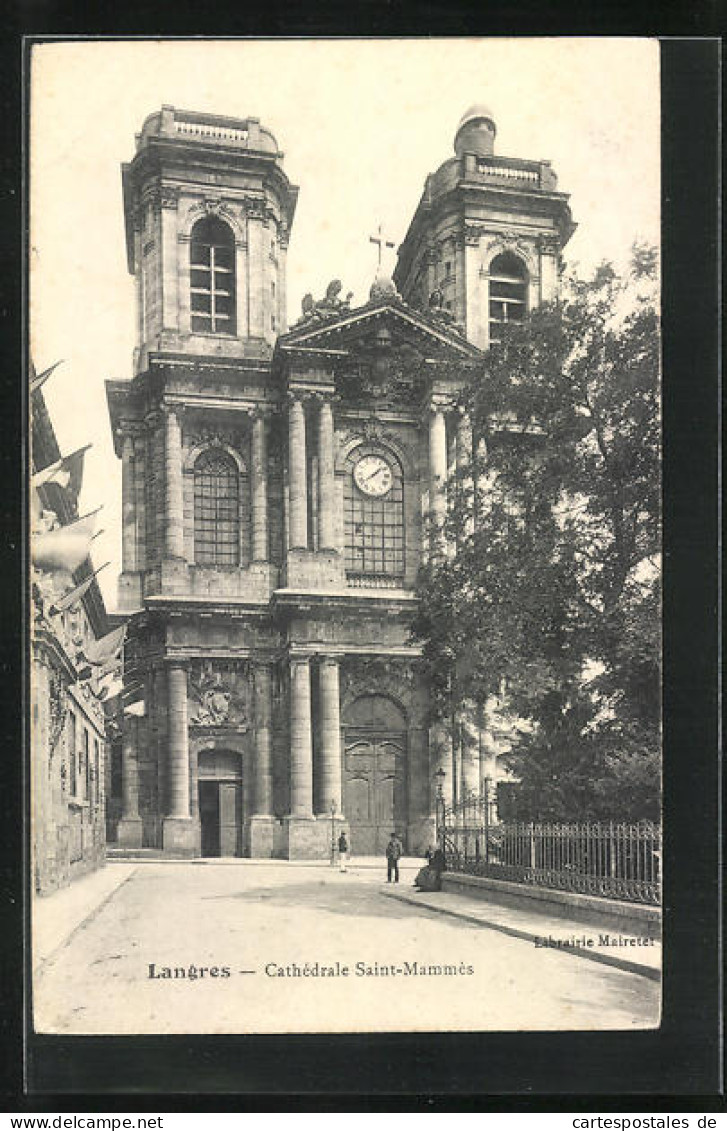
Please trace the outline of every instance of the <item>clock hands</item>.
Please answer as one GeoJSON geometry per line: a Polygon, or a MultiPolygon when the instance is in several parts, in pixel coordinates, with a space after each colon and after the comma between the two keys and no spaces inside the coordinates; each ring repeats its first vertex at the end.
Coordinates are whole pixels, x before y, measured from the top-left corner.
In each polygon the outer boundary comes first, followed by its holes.
{"type": "Polygon", "coordinates": [[[388,472],[389,468],[382,466],[378,466],[374,472],[364,478],[363,481],[364,483],[368,483],[377,476],[383,473],[384,475],[388,472]]]}

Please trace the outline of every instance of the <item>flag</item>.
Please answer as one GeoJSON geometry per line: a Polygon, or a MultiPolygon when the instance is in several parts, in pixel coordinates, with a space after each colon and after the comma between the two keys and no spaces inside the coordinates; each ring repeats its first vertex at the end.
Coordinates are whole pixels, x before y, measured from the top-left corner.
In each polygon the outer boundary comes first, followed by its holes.
{"type": "Polygon", "coordinates": [[[99,507],[94,511],[65,525],[46,532],[33,534],[31,545],[31,555],[33,563],[38,568],[45,571],[56,570],[65,570],[72,572],[79,567],[89,554],[92,536],[99,507]]]}
{"type": "Polygon", "coordinates": [[[32,362],[30,364],[30,388],[31,392],[38,391],[56,368],[63,363],[61,359],[52,366],[45,370],[39,375],[36,374],[35,368],[32,362]]]}
{"type": "Polygon", "coordinates": [[[115,658],[122,646],[127,626],[123,625],[98,640],[92,641],[87,645],[81,658],[94,667],[100,667],[106,665],[115,658]]]}
{"type": "Polygon", "coordinates": [[[93,445],[88,444],[67,456],[63,457],[47,467],[36,472],[32,478],[32,486],[36,489],[44,485],[54,483],[63,488],[68,488],[76,498],[80,492],[83,476],[84,456],[86,451],[93,445]]]}
{"type": "Polygon", "coordinates": [[[109,563],[107,562],[96,570],[84,581],[70,590],[61,598],[49,607],[48,611],[49,615],[57,615],[65,611],[79,602],[88,590],[95,578],[109,563]]]}
{"type": "Polygon", "coordinates": [[[120,679],[115,679],[102,684],[98,692],[98,697],[103,701],[109,701],[120,695],[123,689],[123,681],[120,679]]]}
{"type": "Polygon", "coordinates": [[[141,699],[124,707],[123,713],[127,716],[138,717],[145,717],[145,701],[141,699]]]}

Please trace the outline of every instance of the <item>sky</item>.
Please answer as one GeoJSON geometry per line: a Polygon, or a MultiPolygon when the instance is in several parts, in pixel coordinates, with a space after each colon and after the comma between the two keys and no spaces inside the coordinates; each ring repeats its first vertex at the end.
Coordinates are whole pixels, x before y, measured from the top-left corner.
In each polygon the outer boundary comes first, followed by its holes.
{"type": "Polygon", "coordinates": [[[114,610],[120,558],[121,468],[113,449],[103,381],[131,378],[134,343],[134,292],[126,264],[120,166],[134,155],[134,138],[147,115],[166,105],[236,117],[256,116],[277,138],[289,179],[301,188],[288,254],[289,322],[296,321],[305,292],[321,297],[331,278],[342,278],[343,292],[354,291],[353,306],[365,302],[376,270],[377,249],[368,241],[380,223],[396,245],[402,241],[428,175],[453,154],[453,138],[460,117],[472,103],[486,103],[497,122],[497,155],[551,160],[579,228],[565,250],[566,261],[586,272],[606,258],[623,265],[635,239],[659,242],[659,65],[656,39],[489,39],[60,41],[35,45],[31,59],[30,138],[30,349],[38,372],[62,358],[64,362],[43,387],[62,453],[91,442],[80,503],[83,512],[100,505],[102,534],[94,541],[93,565],[112,562],[98,577],[108,609],[114,610]]]}

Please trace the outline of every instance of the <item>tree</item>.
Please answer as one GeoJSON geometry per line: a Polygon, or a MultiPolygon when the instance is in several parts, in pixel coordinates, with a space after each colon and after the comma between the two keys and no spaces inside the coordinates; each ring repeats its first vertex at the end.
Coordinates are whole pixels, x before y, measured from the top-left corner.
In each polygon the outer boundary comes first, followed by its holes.
{"type": "Polygon", "coordinates": [[[536,819],[657,817],[659,809],[660,694],[659,571],[660,527],[659,325],[656,301],[656,256],[652,249],[636,246],[625,278],[604,263],[589,280],[567,279],[558,302],[538,307],[524,324],[510,326],[501,343],[492,347],[461,400],[479,440],[471,463],[450,486],[445,534],[454,553],[434,556],[419,578],[420,612],[414,628],[430,670],[436,711],[447,715],[469,700],[481,704],[497,696],[530,725],[516,734],[507,761],[521,783],[518,794],[522,817],[536,819]]]}

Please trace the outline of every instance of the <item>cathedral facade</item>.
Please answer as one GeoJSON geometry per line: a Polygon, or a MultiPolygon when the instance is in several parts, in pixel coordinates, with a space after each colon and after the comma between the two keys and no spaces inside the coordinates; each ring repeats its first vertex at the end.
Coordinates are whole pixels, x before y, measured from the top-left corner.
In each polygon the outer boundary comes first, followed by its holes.
{"type": "Polygon", "coordinates": [[[556,293],[559,253],[574,228],[550,164],[494,156],[495,121],[484,106],[467,112],[456,131],[455,155],[430,176],[401,248],[393,280],[379,272],[365,304],[353,307],[336,280],[318,302],[306,295],[300,320],[287,326],[286,258],[298,193],[284,171],[276,138],[256,119],[233,119],[165,108],[147,118],[123,174],[128,263],[136,285],[137,339],[132,380],[106,383],[116,453],[122,463],[123,528],[120,609],[128,621],[125,655],[128,707],[124,717],[117,844],[185,856],[325,857],[343,827],[354,855],[380,853],[395,829],[410,853],[422,853],[434,837],[438,770],[447,796],[481,788],[483,743],[452,750],[447,729],[430,716],[428,690],[411,633],[417,572],[428,554],[439,552],[449,470],[470,457],[472,437],[468,419],[457,411],[458,392],[504,324],[556,293]]]}

